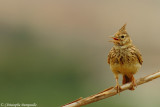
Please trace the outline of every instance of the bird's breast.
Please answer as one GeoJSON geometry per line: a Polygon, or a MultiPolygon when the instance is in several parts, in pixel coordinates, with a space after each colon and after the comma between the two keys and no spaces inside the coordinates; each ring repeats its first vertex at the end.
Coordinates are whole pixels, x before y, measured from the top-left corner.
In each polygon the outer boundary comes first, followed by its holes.
{"type": "Polygon", "coordinates": [[[141,64],[140,64],[138,59],[136,55],[133,50],[134,49],[128,48],[124,49],[115,49],[111,56],[110,61],[110,68],[111,68],[113,72],[117,73],[126,74],[135,74],[141,66],[141,64]]]}
{"type": "Polygon", "coordinates": [[[127,49],[115,49],[114,52],[113,51],[111,55],[110,62],[112,64],[116,64],[114,63],[119,64],[130,64],[138,62],[138,59],[136,55],[135,55],[133,50],[129,48],[125,48],[127,49]]]}
{"type": "Polygon", "coordinates": [[[128,64],[124,63],[126,64],[120,64],[114,63],[116,64],[110,64],[110,67],[114,73],[119,73],[127,75],[128,73],[128,75],[133,74],[135,74],[141,66],[141,63],[140,65],[137,61],[137,63],[128,64]]]}

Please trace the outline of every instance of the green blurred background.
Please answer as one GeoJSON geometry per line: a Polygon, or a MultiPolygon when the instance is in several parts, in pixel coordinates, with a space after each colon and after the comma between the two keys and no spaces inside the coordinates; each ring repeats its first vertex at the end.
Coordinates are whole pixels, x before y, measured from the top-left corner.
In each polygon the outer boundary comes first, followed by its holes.
{"type": "MultiPolygon", "coordinates": [[[[138,73],[134,76],[137,78],[156,72],[159,68],[160,50],[159,43],[160,35],[160,0],[1,0],[0,3],[0,80],[0,103],[37,103],[38,107],[58,107],[70,102],[80,97],[86,97],[94,94],[115,85],[114,77],[107,63],[107,55],[113,44],[108,42],[111,39],[107,36],[114,34],[123,24],[127,22],[127,30],[131,37],[134,43],[140,50],[143,56],[144,62],[142,67],[138,73]]],[[[134,91],[125,91],[119,95],[85,106],[88,107],[104,107],[108,106],[113,107],[159,107],[160,103],[159,101],[160,95],[159,91],[160,87],[158,79],[151,82],[140,86],[134,91]]]]}

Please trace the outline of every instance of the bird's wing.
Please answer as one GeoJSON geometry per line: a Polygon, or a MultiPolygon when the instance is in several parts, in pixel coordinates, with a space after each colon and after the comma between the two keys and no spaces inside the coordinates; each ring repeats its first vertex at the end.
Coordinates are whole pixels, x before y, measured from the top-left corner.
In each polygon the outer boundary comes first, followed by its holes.
{"type": "Polygon", "coordinates": [[[110,64],[111,55],[113,54],[113,48],[112,48],[109,53],[108,56],[108,64],[110,64]]]}
{"type": "Polygon", "coordinates": [[[111,56],[109,52],[108,57],[108,64],[110,64],[110,58],[111,56]]]}
{"type": "Polygon", "coordinates": [[[137,57],[140,64],[142,65],[143,62],[141,53],[140,52],[138,49],[135,49],[135,54],[137,57]]]}

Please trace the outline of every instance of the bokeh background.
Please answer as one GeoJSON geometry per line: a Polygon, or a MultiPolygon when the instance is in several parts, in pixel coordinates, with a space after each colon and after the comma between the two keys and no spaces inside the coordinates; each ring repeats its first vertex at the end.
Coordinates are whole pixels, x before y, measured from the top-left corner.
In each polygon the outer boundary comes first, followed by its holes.
{"type": "MultiPolygon", "coordinates": [[[[87,97],[115,85],[114,77],[107,63],[107,55],[113,44],[108,42],[111,39],[107,36],[114,34],[124,23],[127,23],[127,30],[131,37],[134,43],[140,50],[143,56],[144,62],[142,67],[138,73],[134,76],[137,78],[159,71],[160,47],[160,0],[0,0],[0,81],[0,103],[37,103],[38,107],[58,107],[70,102],[80,97],[87,97]]],[[[107,106],[114,107],[159,107],[160,91],[159,93],[160,85],[160,80],[157,79],[152,82],[140,86],[134,91],[125,91],[119,95],[85,106],[88,107],[103,107],[107,106]]]]}

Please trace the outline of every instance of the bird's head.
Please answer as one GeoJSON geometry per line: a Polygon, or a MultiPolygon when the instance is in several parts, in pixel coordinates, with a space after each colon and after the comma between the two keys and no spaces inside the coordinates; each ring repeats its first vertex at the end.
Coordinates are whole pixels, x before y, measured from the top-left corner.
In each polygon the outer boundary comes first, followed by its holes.
{"type": "Polygon", "coordinates": [[[111,38],[112,38],[114,39],[110,41],[113,42],[115,45],[120,46],[128,45],[132,43],[132,41],[129,36],[126,30],[126,24],[125,24],[120,28],[122,29],[118,29],[120,30],[114,34],[111,38]]]}

